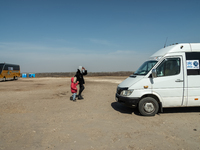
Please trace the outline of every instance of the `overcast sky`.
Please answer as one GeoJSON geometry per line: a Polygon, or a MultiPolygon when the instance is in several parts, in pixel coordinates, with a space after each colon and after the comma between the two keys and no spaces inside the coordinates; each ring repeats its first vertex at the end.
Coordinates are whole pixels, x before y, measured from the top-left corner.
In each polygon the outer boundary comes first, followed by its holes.
{"type": "Polygon", "coordinates": [[[125,71],[136,71],[139,66],[155,52],[163,47],[167,38],[167,45],[175,43],[200,43],[200,0],[0,0],[0,63],[6,62],[7,63],[19,64],[21,67],[21,72],[75,72],[79,65],[83,66],[90,72],[125,71]]]}

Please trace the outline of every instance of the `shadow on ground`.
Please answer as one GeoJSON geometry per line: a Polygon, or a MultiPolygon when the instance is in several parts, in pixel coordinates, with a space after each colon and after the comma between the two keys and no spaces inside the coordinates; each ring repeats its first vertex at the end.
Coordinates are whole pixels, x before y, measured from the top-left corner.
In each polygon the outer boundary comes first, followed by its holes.
{"type": "Polygon", "coordinates": [[[187,113],[196,112],[200,112],[200,107],[180,107],[176,108],[165,108],[163,109],[163,113],[187,113]]]}
{"type": "Polygon", "coordinates": [[[4,82],[15,81],[15,79],[11,79],[7,80],[0,79],[0,82],[4,82]]]}
{"type": "Polygon", "coordinates": [[[117,111],[122,112],[120,113],[130,114],[134,113],[136,115],[140,115],[138,109],[136,108],[130,108],[124,105],[117,102],[112,102],[114,103],[111,103],[112,108],[117,111]]]}
{"type": "MultiPolygon", "coordinates": [[[[198,112],[199,114],[200,110],[200,107],[180,107],[176,108],[164,108],[162,113],[160,112],[157,114],[162,114],[177,113],[193,113],[198,112]]],[[[123,113],[127,114],[131,114],[134,113],[136,115],[140,115],[140,114],[137,108],[130,108],[124,105],[117,102],[112,102],[114,103],[111,103],[112,108],[117,111],[123,113]]]]}

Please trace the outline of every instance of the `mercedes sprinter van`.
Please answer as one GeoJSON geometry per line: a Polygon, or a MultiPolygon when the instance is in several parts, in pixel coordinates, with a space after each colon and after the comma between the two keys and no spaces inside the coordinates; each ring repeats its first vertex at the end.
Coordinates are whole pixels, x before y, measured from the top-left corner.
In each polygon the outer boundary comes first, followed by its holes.
{"type": "Polygon", "coordinates": [[[200,68],[199,64],[200,60],[200,43],[183,43],[169,46],[161,49],[152,55],[149,60],[143,63],[139,69],[118,85],[116,95],[116,101],[124,104],[131,107],[137,107],[141,115],[148,116],[154,116],[158,111],[162,112],[163,108],[172,107],[187,107],[200,106],[200,68]]]}

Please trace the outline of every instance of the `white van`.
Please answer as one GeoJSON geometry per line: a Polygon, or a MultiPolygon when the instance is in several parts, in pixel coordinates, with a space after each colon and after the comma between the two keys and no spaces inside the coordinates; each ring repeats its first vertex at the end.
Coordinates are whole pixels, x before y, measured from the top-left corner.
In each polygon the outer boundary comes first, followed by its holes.
{"type": "Polygon", "coordinates": [[[172,107],[183,107],[200,106],[200,69],[199,65],[200,59],[200,43],[184,43],[170,46],[161,49],[151,56],[149,60],[143,63],[141,67],[133,74],[118,85],[116,95],[116,101],[124,104],[131,107],[138,107],[140,113],[145,116],[151,116],[155,115],[159,111],[163,112],[163,108],[172,107]]]}

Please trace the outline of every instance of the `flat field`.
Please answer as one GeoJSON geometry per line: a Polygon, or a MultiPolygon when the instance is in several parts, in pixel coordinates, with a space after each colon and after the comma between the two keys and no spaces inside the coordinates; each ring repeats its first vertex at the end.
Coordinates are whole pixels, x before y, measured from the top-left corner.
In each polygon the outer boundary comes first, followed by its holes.
{"type": "Polygon", "coordinates": [[[120,104],[115,101],[115,94],[117,85],[127,77],[111,77],[85,77],[86,84],[83,93],[84,99],[73,102],[68,98],[71,96],[70,87],[70,78],[34,78],[20,79],[16,81],[12,81],[0,82],[0,149],[7,150],[84,150],[200,150],[200,108],[182,108],[164,109],[164,113],[160,113],[152,117],[145,117],[141,116],[136,109],[126,107],[120,104]]]}

